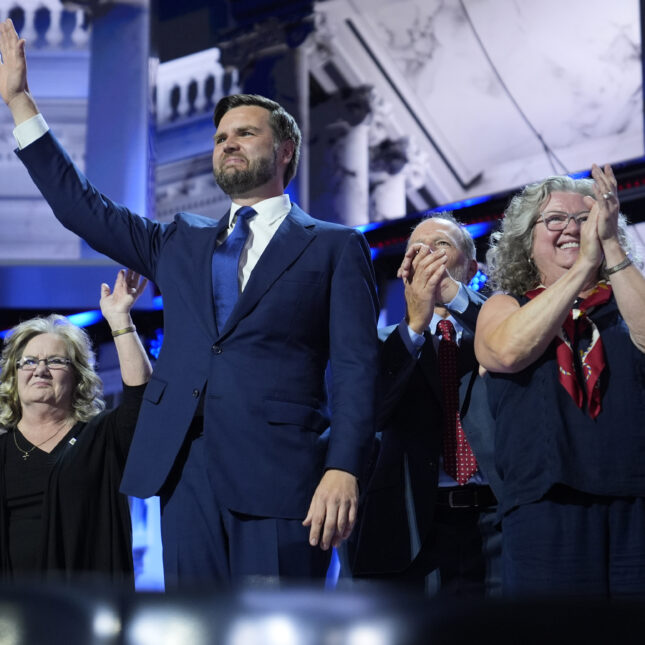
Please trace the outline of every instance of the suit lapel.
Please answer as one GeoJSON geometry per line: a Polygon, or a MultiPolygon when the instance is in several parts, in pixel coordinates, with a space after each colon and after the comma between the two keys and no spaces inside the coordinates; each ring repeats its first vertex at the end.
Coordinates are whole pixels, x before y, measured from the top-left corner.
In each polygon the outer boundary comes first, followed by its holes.
{"type": "Polygon", "coordinates": [[[178,290],[178,295],[183,301],[187,309],[193,312],[192,318],[200,323],[209,337],[214,337],[216,333],[216,326],[213,302],[212,272],[211,267],[212,257],[218,236],[228,223],[227,214],[218,221],[205,226],[195,227],[189,230],[188,246],[191,252],[182,254],[175,269],[177,275],[189,276],[193,279],[186,279],[182,290],[178,290]],[[197,266],[198,278],[194,278],[197,266]],[[204,303],[210,303],[205,308],[204,303]]]}
{"type": "Polygon", "coordinates": [[[259,300],[272,286],[284,272],[302,253],[315,237],[313,230],[315,223],[313,219],[300,210],[297,206],[293,205],[291,210],[274,235],[251,273],[250,277],[231,314],[224,327],[220,332],[221,337],[231,331],[237,323],[253,309],[259,300]]]}
{"type": "Polygon", "coordinates": [[[426,339],[419,359],[419,365],[426,380],[430,386],[438,402],[443,401],[439,373],[439,367],[437,354],[435,350],[434,343],[431,333],[428,331],[424,333],[426,339]]]}
{"type": "Polygon", "coordinates": [[[459,348],[457,368],[460,381],[462,381],[464,376],[468,373],[471,372],[476,363],[476,360],[474,354],[474,338],[471,333],[464,329],[462,333],[462,336],[459,348]]]}

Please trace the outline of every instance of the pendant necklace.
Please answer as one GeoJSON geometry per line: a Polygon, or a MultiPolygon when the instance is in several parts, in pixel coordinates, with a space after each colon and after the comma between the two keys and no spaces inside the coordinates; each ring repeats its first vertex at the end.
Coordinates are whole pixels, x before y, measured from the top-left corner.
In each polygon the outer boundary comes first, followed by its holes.
{"type": "Polygon", "coordinates": [[[18,429],[12,433],[13,435],[14,443],[17,449],[22,453],[22,457],[23,461],[26,461],[32,452],[32,451],[48,442],[58,434],[66,426],[62,426],[53,434],[45,440],[40,443],[36,445],[32,444],[32,447],[27,450],[25,450],[19,446],[16,435],[18,429]]]}

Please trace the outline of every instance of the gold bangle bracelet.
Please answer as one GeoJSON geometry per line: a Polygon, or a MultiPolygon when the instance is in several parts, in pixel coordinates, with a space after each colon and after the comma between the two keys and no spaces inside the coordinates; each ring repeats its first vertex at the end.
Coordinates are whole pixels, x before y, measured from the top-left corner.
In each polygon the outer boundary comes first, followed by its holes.
{"type": "Polygon", "coordinates": [[[115,337],[126,334],[135,332],[137,328],[133,325],[131,325],[124,328],[112,331],[112,336],[115,337]]]}
{"type": "Polygon", "coordinates": [[[605,269],[605,274],[608,276],[613,274],[627,267],[632,264],[632,259],[628,256],[626,256],[625,259],[616,265],[605,269]]]}

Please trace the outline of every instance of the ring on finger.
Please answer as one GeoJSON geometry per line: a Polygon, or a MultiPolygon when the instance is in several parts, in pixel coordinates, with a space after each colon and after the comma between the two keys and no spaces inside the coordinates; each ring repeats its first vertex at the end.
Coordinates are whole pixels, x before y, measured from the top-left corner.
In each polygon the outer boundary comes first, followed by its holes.
{"type": "Polygon", "coordinates": [[[609,200],[613,198],[614,197],[613,193],[609,192],[605,193],[601,196],[606,200],[609,200]]]}

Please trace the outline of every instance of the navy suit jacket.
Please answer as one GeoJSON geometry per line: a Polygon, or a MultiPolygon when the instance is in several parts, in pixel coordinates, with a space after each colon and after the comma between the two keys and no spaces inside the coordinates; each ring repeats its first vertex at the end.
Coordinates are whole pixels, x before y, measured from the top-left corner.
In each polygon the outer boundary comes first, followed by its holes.
{"type": "MultiPolygon", "coordinates": [[[[432,521],[439,474],[439,461],[442,444],[442,400],[437,357],[431,338],[427,338],[418,360],[407,350],[396,325],[378,331],[381,341],[381,358],[377,401],[379,410],[377,424],[381,440],[374,467],[361,507],[360,523],[351,557],[353,573],[357,575],[393,574],[405,570],[415,558],[432,529],[432,521]]],[[[480,466],[495,491],[499,491],[499,479],[494,468],[494,424],[488,408],[484,379],[479,377],[473,346],[476,319],[485,297],[467,288],[469,303],[463,314],[451,313],[463,326],[458,359],[458,373],[462,426],[480,466]]]]}
{"type": "Polygon", "coordinates": [[[100,194],[73,164],[50,132],[17,153],[61,223],[87,241],[93,248],[156,282],[164,299],[164,342],[146,391],[122,483],[123,492],[142,498],[157,494],[169,475],[203,395],[206,444],[218,501],[229,509],[257,516],[303,518],[317,484],[325,468],[338,468],[359,476],[374,433],[374,390],[378,359],[376,323],[378,308],[369,249],[362,234],[352,229],[316,220],[294,205],[262,255],[224,328],[217,330],[212,297],[211,258],[224,222],[186,213],[177,214],[171,223],[161,224],[138,216],[100,194]],[[332,372],[330,405],[324,376],[328,361],[332,372]]]}

